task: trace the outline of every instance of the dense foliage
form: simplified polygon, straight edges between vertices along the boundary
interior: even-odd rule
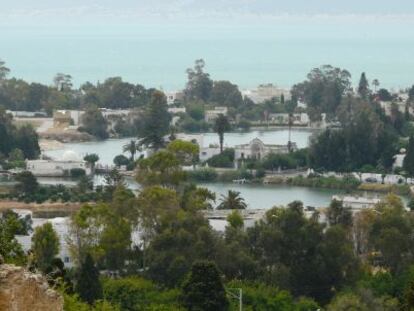
[[[23,159],[34,159],[38,157],[40,153],[40,148],[38,142],[38,135],[30,125],[25,125],[21,127],[17,127],[13,124],[13,120],[11,116],[5,112],[5,111],[0,105],[0,162],[2,157],[2,156],[7,158],[13,154],[11,154],[13,150],[17,150],[22,153]]]

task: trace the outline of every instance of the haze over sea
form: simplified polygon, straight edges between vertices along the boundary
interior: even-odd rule
[[[239,85],[242,89],[254,87],[261,83],[275,83],[286,88],[305,79],[307,73],[313,68],[323,64],[329,64],[350,70],[356,82],[364,70],[370,79],[378,78],[382,86],[396,89],[411,86],[414,82],[414,21],[412,4],[407,12],[369,12],[307,12],[299,11],[265,14],[266,6],[261,6],[262,11],[246,8],[233,14],[226,11],[209,14],[204,10],[187,10],[176,11],[167,6],[168,11],[145,7],[117,11],[111,6],[78,8],[68,7],[54,8],[49,11],[43,6],[35,13],[27,7],[31,1],[20,1],[21,7],[15,10],[6,7],[0,15],[0,58],[6,61],[12,72],[11,76],[49,84],[57,72],[72,74],[76,86],[86,81],[97,82],[111,76],[120,76],[125,80],[151,87],[162,87],[165,91],[184,88],[186,78],[185,69],[191,66],[195,59],[202,58],[207,62],[206,69],[214,80],[229,80]],[[167,1],[155,0],[160,7]],[[180,1],[193,3],[198,1]],[[250,1],[242,1],[245,5]]]

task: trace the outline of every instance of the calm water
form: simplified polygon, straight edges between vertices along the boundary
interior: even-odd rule
[[[385,87],[406,87],[414,83],[413,73],[414,69],[414,21],[407,18],[378,18],[374,20],[362,17],[336,18],[297,17],[266,21],[223,20],[219,22],[182,22],[150,23],[137,20],[128,24],[81,25],[24,25],[14,26],[5,24],[0,27],[0,58],[4,59],[12,70],[12,76],[50,84],[57,71],[72,74],[76,86],[86,81],[101,81],[110,76],[122,76],[125,80],[151,87],[162,87],[166,90],[182,89],[185,85],[186,77],[185,70],[192,65],[195,59],[204,58],[207,64],[206,69],[214,80],[230,80],[244,88],[252,88],[259,84],[272,82],[287,87],[304,80],[310,69],[326,63],[348,69],[353,75],[355,83],[364,70],[370,79],[378,78]]]
[[[104,165],[112,165],[114,157],[122,153],[122,147],[130,141],[130,137],[125,139],[115,139],[82,143],[74,143],[64,144],[63,149],[48,151],[43,153],[54,158],[60,158],[64,152],[69,150],[73,151],[81,157],[89,153],[97,153],[100,158],[100,163]],[[286,144],[288,140],[288,130],[280,129],[281,130],[259,131],[254,131],[242,133],[229,133],[225,134],[225,145],[228,147],[232,147],[239,144],[247,143],[254,138],[258,137],[266,143],[279,144]],[[291,139],[298,144],[299,149],[307,146],[309,138],[315,131],[302,129],[292,129]],[[206,133],[204,136],[204,146],[208,146],[210,144],[218,144],[219,142],[218,135],[214,133]]]
[[[223,195],[227,195],[229,190],[240,192],[241,198],[242,196],[250,209],[268,209],[273,207],[286,205],[296,200],[299,200],[303,202],[305,206],[322,207],[328,206],[331,201],[333,195],[345,193],[341,190],[323,189],[300,187],[294,187],[282,185],[242,185],[230,183],[208,183],[204,184],[199,184],[199,186],[207,188],[216,193],[216,203],[219,203]]]

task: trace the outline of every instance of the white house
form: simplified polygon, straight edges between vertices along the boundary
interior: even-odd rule
[[[380,203],[382,201],[378,198],[370,198],[354,196],[333,196],[332,199],[335,200],[340,201],[342,202],[344,207],[348,207],[355,211],[356,211],[368,208],[374,208],[376,204]]]
[[[173,114],[182,113],[186,113],[186,108],[184,107],[169,107],[168,110],[169,113]]]
[[[235,154],[235,160],[250,159],[261,159],[269,154],[286,154],[291,151],[295,151],[298,149],[296,143],[292,142],[290,144],[282,145],[268,144],[264,144],[258,137],[246,144],[243,144],[234,146]],[[200,149],[199,157],[201,161],[205,161],[216,155],[220,154],[220,149],[219,145],[212,145]]]
[[[400,151],[400,153],[395,155],[393,158],[394,158],[393,169],[398,168],[399,168],[403,167],[403,163],[406,156],[406,151],[403,147]]]
[[[218,118],[219,115],[227,116],[228,112],[228,108],[226,107],[215,107],[214,110],[206,110],[205,113],[205,121],[208,122],[214,121],[214,120]]]
[[[289,113],[271,113],[273,114],[269,114],[269,121],[270,121],[277,124],[283,125],[287,125],[289,124],[289,120],[291,120],[292,124],[292,125],[299,126],[307,126],[310,124],[310,120],[308,114],[306,113],[294,113],[290,115]]]
[[[207,161],[209,159],[216,155],[219,155],[220,153],[220,149],[218,145],[212,145],[212,146],[200,148],[199,157],[201,162]]]
[[[292,142],[285,145],[265,144],[258,138],[253,139],[253,140],[246,144],[237,145],[234,147],[235,151],[235,160],[244,159],[260,159],[272,153],[275,154],[286,154],[290,152],[290,151],[294,151],[298,149],[296,143]]]
[[[167,92],[165,93],[167,100],[167,104],[170,105],[171,105],[183,100],[184,96],[184,93],[181,91],[173,91],[171,92]]]
[[[35,112],[29,111],[18,111],[6,110],[6,113],[10,114],[15,118],[28,118],[43,117],[47,117],[47,113],[42,111],[33,111]]]
[[[291,94],[289,90],[281,88],[275,85],[271,84],[264,84],[258,86],[257,89],[242,91],[242,95],[251,99],[255,104],[259,104],[265,102],[263,101],[269,100],[273,98],[279,98],[283,95],[286,101],[291,99]]]
[[[401,113],[405,113],[407,106],[406,102],[402,101],[380,101],[379,104],[380,106],[384,111],[387,116],[391,116],[392,114],[392,110],[395,109],[399,111]],[[410,106],[408,106],[408,111],[410,115],[413,115],[414,113],[414,108]]]
[[[66,151],[61,160],[47,160],[43,159],[35,160],[26,160],[26,169],[36,176],[49,177],[58,177],[69,176],[71,169],[83,169],[87,175],[91,173],[90,169],[86,162],[78,158],[76,154],[72,151]]]

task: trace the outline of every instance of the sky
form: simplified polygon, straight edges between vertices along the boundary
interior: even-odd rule
[[[408,0],[269,0],[130,0],[58,0],[0,0],[0,22],[16,22],[66,20],[79,21],[83,20],[96,21],[104,21],[109,18],[127,21],[136,18],[181,19],[198,17],[211,18],[217,17],[222,18],[227,16],[236,17],[274,17],[286,15],[362,15],[414,15],[414,0]]]

